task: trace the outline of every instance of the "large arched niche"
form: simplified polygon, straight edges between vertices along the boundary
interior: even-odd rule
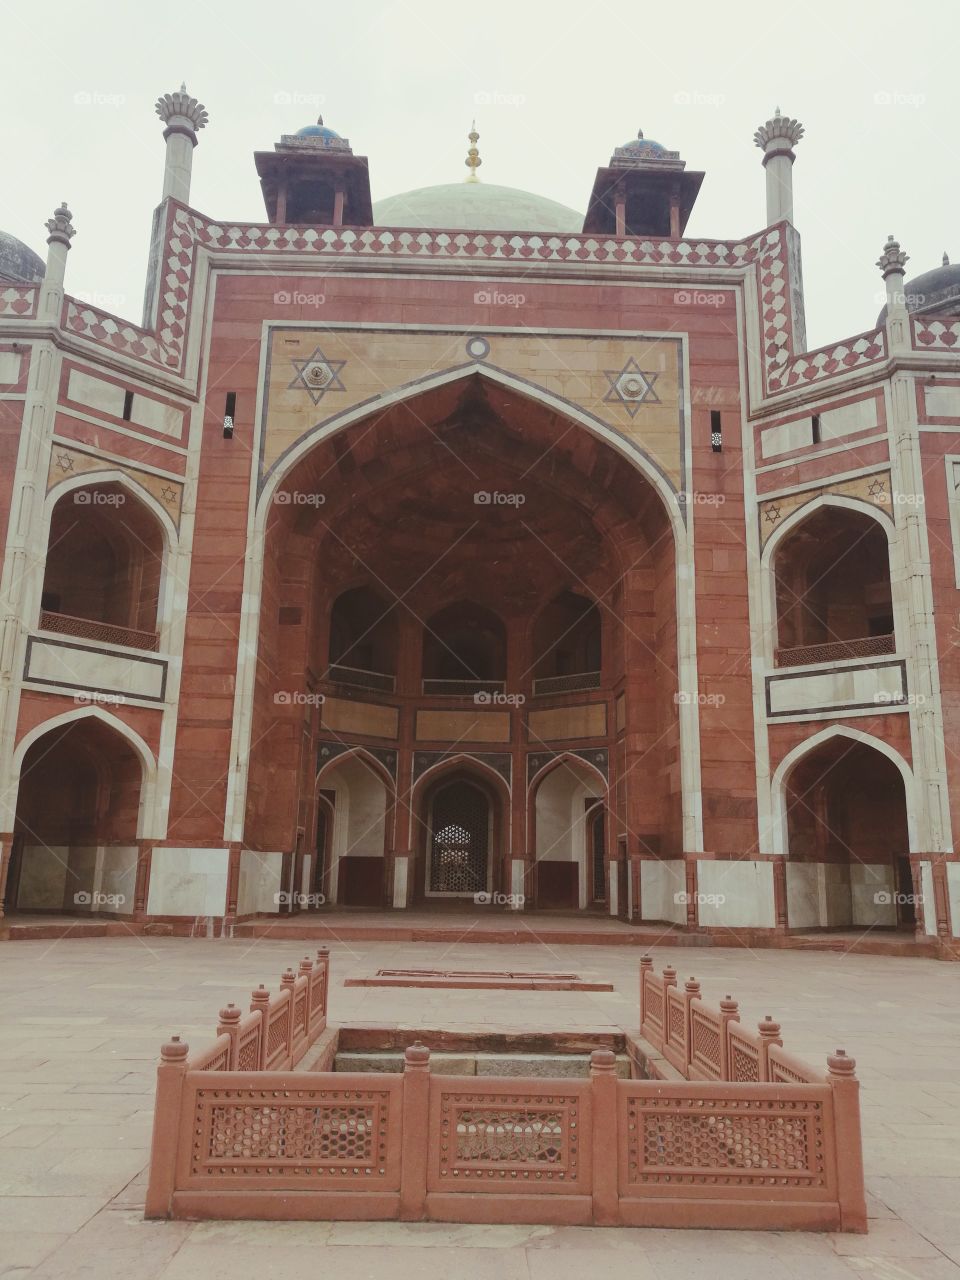
[[[568,623],[553,604],[576,599],[603,633],[602,685],[569,694],[574,704],[604,703],[591,722],[587,745],[606,748],[621,761],[614,826],[669,854],[682,848],[678,678],[677,518],[648,474],[600,435],[527,395],[476,375],[387,406],[318,443],[289,469],[267,503],[256,657],[245,679],[254,686],[244,840],[263,848],[290,849],[298,828],[312,829],[307,769],[321,740],[400,751],[398,778],[411,777],[405,750],[425,745],[421,727],[444,723],[419,712],[439,712],[447,705],[422,684],[436,636],[427,625],[451,605],[465,601],[474,619],[496,618],[507,636],[505,659],[492,694],[482,680],[476,697],[526,700],[524,715],[557,705],[533,686],[538,673],[552,668],[535,649],[545,632],[553,645]],[[396,660],[349,688],[334,678],[329,656],[341,652],[332,628],[334,605],[345,597],[381,600]],[[501,748],[554,749],[553,741],[513,714],[510,739]],[[512,857],[523,856],[517,822],[502,824]],[[400,825],[397,852],[411,851],[413,833]],[[581,646],[587,666],[601,659],[593,640]],[[382,622],[364,615],[376,650]],[[457,738],[452,731],[425,744],[439,750]],[[376,686],[388,665],[393,689]],[[524,801],[518,792],[513,814],[522,816]],[[366,642],[351,632],[354,653]]]

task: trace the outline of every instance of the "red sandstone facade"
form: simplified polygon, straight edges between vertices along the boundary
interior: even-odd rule
[[[955,297],[910,314],[902,300],[904,256],[891,240],[881,259],[890,302],[877,328],[815,352],[805,351],[798,236],[792,224],[788,176],[801,126],[777,116],[761,130],[772,224],[735,242],[683,237],[700,177],[655,143],[621,147],[598,177],[583,230],[429,228],[411,199],[411,226],[379,226],[362,159],[327,129],[307,130],[257,158],[271,223],[217,224],[189,206],[189,156],[206,116],[193,98],[160,100],[169,153],[142,328],[64,294],[70,212],[54,214],[44,279],[0,281],[0,528],[5,530],[0,741],[2,876],[7,912],[110,912],[129,919],[216,922],[342,906],[601,911],[677,929],[773,941],[810,929],[908,930],[947,954],[960,930],[960,869],[952,849],[960,780],[950,737],[960,671],[954,637],[960,567],[960,513],[951,433],[960,428],[960,326]],[[494,197],[466,184],[464,200],[488,216]]]

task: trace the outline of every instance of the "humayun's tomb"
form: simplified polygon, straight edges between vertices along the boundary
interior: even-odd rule
[[[683,938],[783,945],[833,930],[907,941],[916,953],[950,955],[960,930],[960,760],[955,752],[960,668],[960,266],[927,264],[909,281],[897,240],[874,246],[887,297],[881,314],[865,299],[864,331],[809,351],[791,181],[802,125],[777,111],[755,134],[766,176],[766,225],[724,242],[685,234],[705,174],[642,134],[600,156],[592,187],[583,173],[583,212],[480,179],[476,128],[469,134],[465,179],[372,202],[367,160],[331,127],[310,124],[253,156],[266,210],[259,224],[215,221],[189,204],[192,157],[208,113],[184,88],[158,100],[166,158],[140,326],[71,296],[67,268],[75,217],[63,204],[49,218],[46,259],[0,233],[0,895],[8,921],[119,917],[132,928],[219,933],[268,918],[453,911],[506,922],[539,913],[616,918]]]

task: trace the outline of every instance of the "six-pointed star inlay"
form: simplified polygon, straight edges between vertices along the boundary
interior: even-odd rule
[[[615,371],[605,370],[604,373],[610,385],[603,401],[622,403],[632,420],[643,403],[661,403],[654,390],[654,384],[659,376],[659,371],[643,371],[634,357],[630,357],[621,369]]]
[[[340,372],[347,362],[343,360],[329,360],[318,346],[308,358],[292,360],[296,375],[287,389],[304,388],[316,406],[328,391],[345,391],[340,376]]]

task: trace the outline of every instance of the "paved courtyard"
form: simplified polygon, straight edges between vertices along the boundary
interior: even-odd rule
[[[157,1048],[173,1031],[198,1047],[211,1038],[218,1008],[231,999],[246,1006],[250,989],[261,980],[276,989],[281,970],[305,953],[305,943],[269,940],[221,941],[131,938],[0,943],[5,976],[0,1006],[0,1277],[163,1280],[260,1280],[301,1275],[356,1280],[387,1275],[425,1280],[585,1280],[616,1264],[633,1280],[874,1277],[883,1280],[960,1278],[960,970],[928,960],[802,952],[663,948],[654,958],[700,978],[708,1001],[731,991],[749,1024],[768,1013],[782,1022],[787,1047],[819,1065],[839,1045],[856,1057],[861,1078],[870,1230],[869,1236],[377,1223],[144,1223],[142,1217]],[[604,946],[496,946],[429,943],[333,942],[330,1019],[434,1027],[601,1029],[637,1026],[637,950]],[[566,970],[613,982],[613,993],[344,989],[344,977],[400,966]]]

